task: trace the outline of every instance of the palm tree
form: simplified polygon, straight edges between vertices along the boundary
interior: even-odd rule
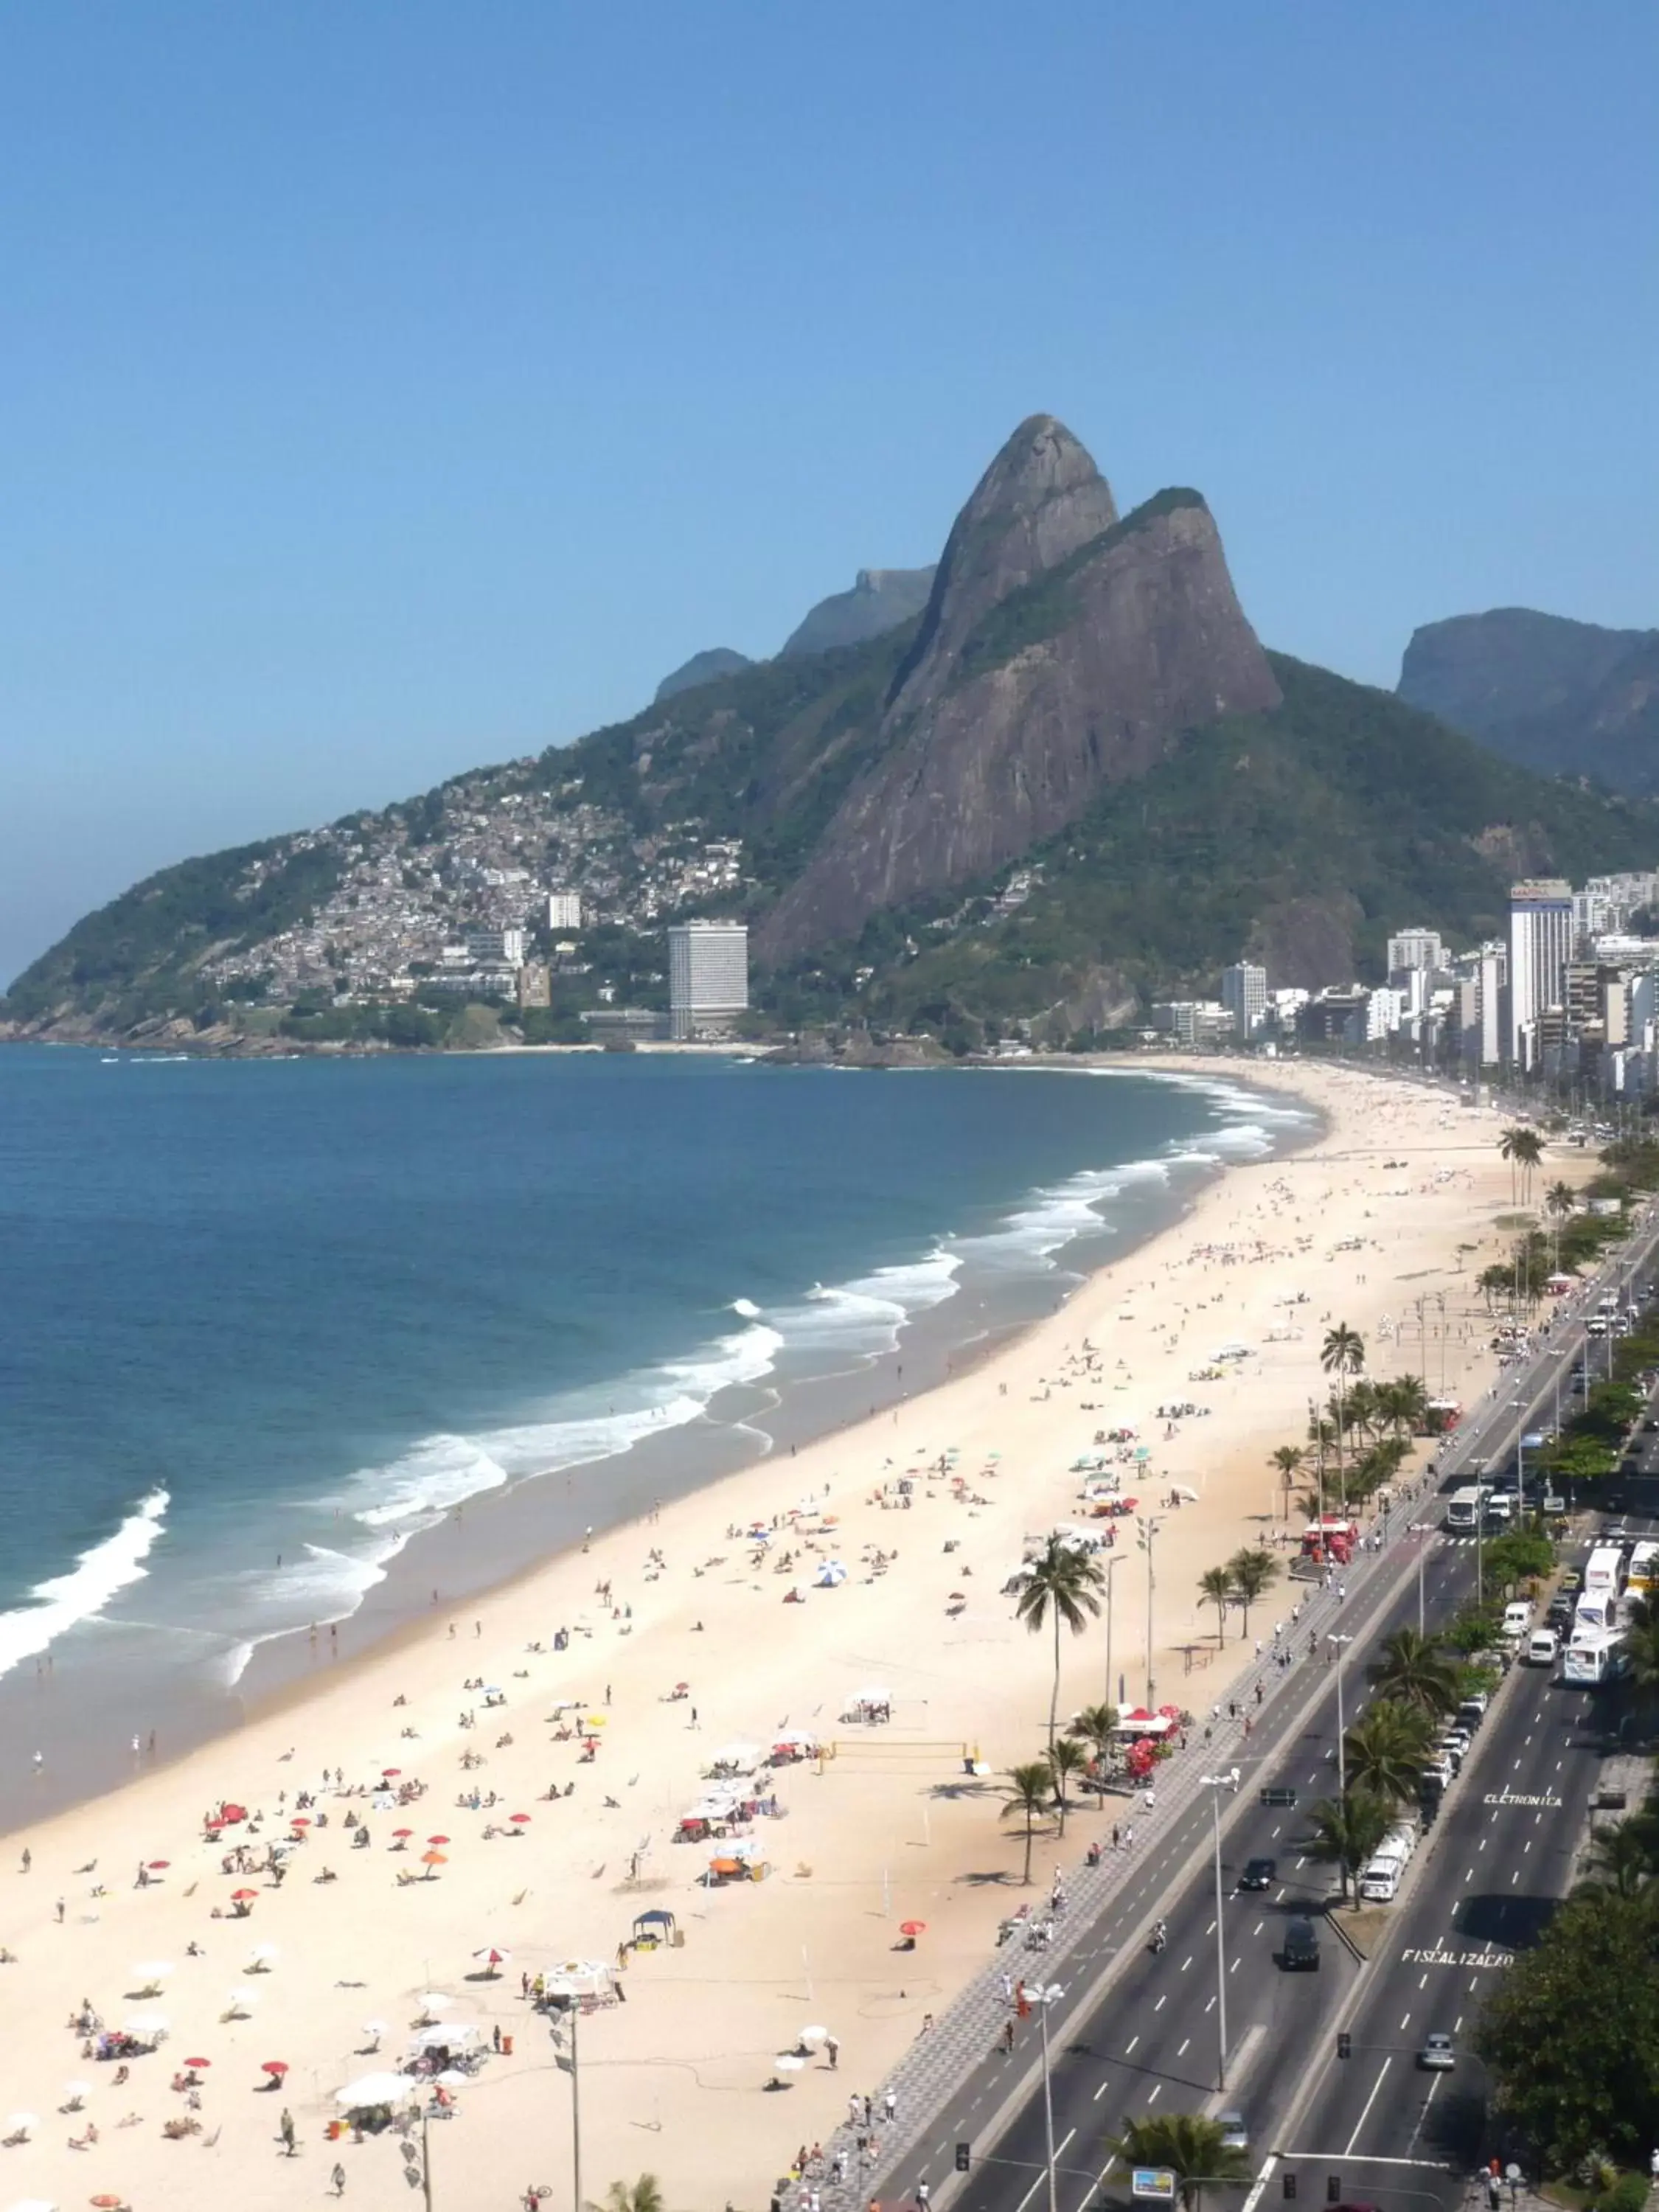
[[[1339,1490],[1344,1509],[1346,1504],[1343,1456],[1344,1440],[1343,1398],[1348,1376],[1358,1374],[1364,1368],[1365,1353],[1363,1338],[1344,1322],[1331,1328],[1327,1334],[1321,1352],[1321,1364],[1326,1373],[1335,1375],[1337,1400],[1336,1443]]]
[[[1218,1623],[1218,1644],[1224,1643],[1224,1623],[1226,1608],[1233,1601],[1235,1594],[1231,1572],[1228,1566],[1216,1566],[1204,1571],[1197,1583],[1201,1599],[1216,1606]]]
[[[1376,1393],[1377,1408],[1382,1425],[1391,1429],[1396,1440],[1417,1432],[1425,1424],[1427,1413],[1427,1396],[1422,1382],[1415,1375],[1405,1375],[1378,1386]]]
[[[1304,1845],[1307,1856],[1320,1863],[1338,1866],[1341,1881],[1341,1902],[1347,1902],[1349,1879],[1368,1863],[1395,1821],[1395,1809],[1387,1801],[1369,1790],[1359,1789],[1343,1798],[1323,1800],[1309,1808],[1312,1832]]]
[[[589,2203],[584,2212],[663,2212],[665,2200],[660,2185],[654,2175],[644,2173],[631,2185],[617,2180],[611,2185],[603,2208]]]
[[[1433,1723],[1420,1709],[1380,1700],[1347,1729],[1343,1743],[1348,1789],[1366,1790],[1391,1802],[1407,1802],[1418,1794],[1422,1768],[1431,1742]]]
[[[1280,1562],[1264,1547],[1243,1547],[1227,1564],[1235,1596],[1243,1615],[1243,1634],[1249,1635],[1249,1612],[1251,1606],[1260,1601],[1280,1576]]]
[[[1553,1232],[1553,1265],[1556,1272],[1559,1273],[1559,1241],[1562,1224],[1575,1211],[1576,1195],[1572,1187],[1559,1179],[1546,1193],[1544,1203],[1546,1210],[1551,1218]]]
[[[1049,1809],[1054,1786],[1054,1771],[1047,1759],[1020,1764],[1006,1771],[1007,1789],[1001,1817],[1023,1816],[1025,1822],[1023,1882],[1029,1887],[1035,1818]]]
[[[1357,1430],[1368,1439],[1381,1423],[1376,1387],[1363,1377],[1352,1383],[1346,1393],[1346,1418],[1348,1425]]]
[[[1270,1456],[1269,1463],[1279,1471],[1284,1492],[1288,1495],[1293,1487],[1297,1475],[1301,1470],[1306,1456],[1304,1449],[1299,1447],[1285,1444],[1277,1448]]]
[[[1369,1669],[1382,1697],[1399,1705],[1438,1717],[1454,1710],[1458,1702],[1458,1680],[1455,1664],[1435,1642],[1407,1626],[1392,1633],[1382,1645],[1377,1662]]]
[[[1611,1893],[1627,1899],[1638,1894],[1654,1877],[1655,1867],[1651,1840],[1636,1820],[1626,1820],[1600,1830],[1594,1838],[1587,1864],[1591,1878],[1577,1886],[1578,1893]]]
[[[1125,2120],[1121,2134],[1108,2146],[1126,2166],[1165,2167],[1176,2174],[1184,2212],[1195,2212],[1205,2182],[1243,2183],[1251,2177],[1249,2154],[1224,2145],[1224,2130],[1218,2121],[1189,2114],[1171,2112]]]
[[[1048,1760],[1059,1814],[1060,1834],[1063,1838],[1068,1806],[1065,1786],[1069,1778],[1084,1773],[1089,1764],[1089,1754],[1085,1746],[1072,1736],[1062,1735],[1056,1740],[1048,1754]]]
[[[1523,1200],[1529,1202],[1533,1174],[1541,1163],[1544,1148],[1542,1138],[1534,1129],[1524,1128],[1517,1131],[1514,1155],[1522,1172],[1522,1193]]]
[[[1054,1634],[1054,1676],[1048,1738],[1051,1751],[1056,1738],[1060,1662],[1060,1629],[1063,1623],[1075,1634],[1082,1632],[1090,1617],[1098,1617],[1102,1607],[1097,1595],[1104,1579],[1102,1568],[1091,1555],[1075,1550],[1058,1536],[1050,1536],[1017,1601],[1017,1616],[1035,1634],[1052,1618]]]
[[[1322,1493],[1315,1490],[1305,1490],[1298,1494],[1297,1504],[1298,1509],[1310,1522],[1323,1518],[1323,1500]]]
[[[1476,1287],[1481,1291],[1485,1297],[1489,1317],[1493,1315],[1495,1297],[1510,1293],[1513,1286],[1512,1268],[1503,1263],[1494,1263],[1483,1270],[1476,1280]]]
[[[1096,1761],[1103,1767],[1108,1764],[1115,1745],[1119,1717],[1117,1709],[1109,1704],[1099,1704],[1085,1708],[1075,1716],[1067,1731],[1070,1736],[1091,1747]]]

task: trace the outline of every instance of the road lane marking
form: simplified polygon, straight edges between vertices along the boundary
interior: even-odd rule
[[[1178,2058],[1183,2056],[1189,2046],[1191,2038],[1184,2039],[1176,2054]]]
[[[1229,1969],[1230,1972],[1236,1972],[1240,1963],[1240,1959],[1236,1957]]]
[[[1212,1996],[1206,2004],[1205,2010],[1206,2015],[1214,2008],[1216,2002],[1215,1996]]]
[[[1253,1936],[1260,1934],[1265,1926],[1265,1919],[1258,1921],[1252,1931]]]
[[[1131,2039],[1126,2049],[1125,2055],[1126,2059],[1130,2056],[1140,2039],[1138,2034]]]
[[[1344,2156],[1351,2156],[1392,2063],[1392,2056],[1385,2058],[1372,2089],[1344,2152]]]
[[[1109,2080],[1103,2080],[1094,2094],[1091,2101],[1098,2103],[1106,2093],[1107,2089],[1109,2085]]]
[[[1425,1986],[1428,1978],[1428,1974],[1425,1970],[1419,1981],[1419,1990]]]
[[[1161,1995],[1153,2008],[1155,2013],[1161,2010],[1168,2000],[1168,1993]]]
[[[1188,1969],[1193,1962],[1193,1954],[1188,1954],[1188,1958],[1182,1962],[1180,1971],[1183,1972]]]
[[[1161,2092],[1163,2084],[1159,2083],[1154,2087],[1149,2094],[1147,2101],[1149,2106],[1156,2101]]]
[[[1401,2032],[1403,2032],[1408,2027],[1411,2016],[1409,2010],[1402,2018],[1401,2024]]]

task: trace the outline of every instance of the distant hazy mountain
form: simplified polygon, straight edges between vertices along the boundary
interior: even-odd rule
[[[920,613],[927,603],[936,569],[931,567],[912,569],[863,569],[859,572],[853,589],[820,600],[811,611],[781,647],[782,657],[806,655],[864,642],[895,629]]]
[[[653,698],[658,705],[676,695],[738,672],[754,665],[749,657],[732,648],[718,647],[701,651],[659,682]]]
[[[1547,774],[1587,776],[1620,792],[1646,794],[1659,791],[1659,630],[1614,630],[1523,609],[1503,609],[1429,624],[1416,630],[1405,653],[1398,690],[1402,700],[1433,713],[1513,761]]]

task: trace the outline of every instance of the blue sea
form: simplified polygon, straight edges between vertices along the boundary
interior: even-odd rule
[[[399,1554],[459,1506],[538,1501],[514,1542],[546,1547],[928,1380],[963,1343],[1054,1307],[1085,1267],[1168,1218],[1197,1176],[1310,1133],[1310,1116],[1232,1085],[1020,1068],[882,1073],[769,1067],[734,1057],[514,1055],[224,1061],[13,1048],[0,1053],[0,1676],[74,1678],[125,1716],[143,1675],[228,1694],[264,1649],[369,1607]]]

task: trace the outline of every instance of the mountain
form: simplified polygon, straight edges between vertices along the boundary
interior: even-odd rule
[[[495,1034],[503,1012],[532,1036],[576,1036],[582,1007],[661,1002],[664,921],[678,914],[743,913],[752,924],[757,1000],[778,1026],[976,1042],[1018,1021],[1050,1042],[1085,1037],[1135,1018],[1151,996],[1212,994],[1219,967],[1248,951],[1281,983],[1319,984],[1380,974],[1387,933],[1425,921],[1463,944],[1499,931],[1512,878],[1647,866],[1659,839],[1659,806],[1537,776],[1398,698],[1263,650],[1237,604],[1213,517],[1196,490],[1167,489],[1123,515],[1088,453],[1060,423],[1039,415],[1016,430],[957,518],[921,612],[863,641],[728,668],[568,746],[471,772],[386,809],[166,869],[81,921],[12,987],[0,1034],[79,1038],[434,1042]],[[452,954],[469,932],[529,920],[536,954],[551,965],[550,1006],[512,1013],[485,973],[471,987]],[[550,890],[579,892],[586,919],[574,947],[541,921]]]
[[[717,647],[700,651],[663,679],[657,687],[653,703],[659,704],[683,691],[695,688],[754,665],[748,657],[732,648]]]
[[[857,930],[872,912],[993,872],[1074,818],[1106,785],[1144,775],[1187,727],[1278,703],[1278,686],[1234,594],[1213,520],[1196,492],[1166,491],[1120,521],[1110,489],[1076,439],[1048,416],[1024,422],[987,472],[953,527],[918,632],[885,702],[874,763],[849,790],[811,860],[762,926],[761,951],[775,961]]]
[[[866,641],[899,626],[920,614],[927,604],[936,571],[933,567],[913,569],[860,569],[853,589],[823,599],[811,609],[781,647],[781,657],[799,657]]]
[[[1486,743],[1506,757],[1548,775],[1588,777],[1614,790],[1648,794],[1659,791],[1659,630],[1614,630],[1522,609],[1502,609],[1428,624],[1414,632],[1404,656],[1398,695]]]

